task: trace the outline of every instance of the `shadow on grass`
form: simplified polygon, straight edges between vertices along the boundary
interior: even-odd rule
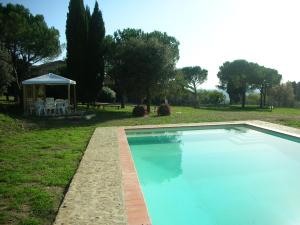
[[[93,108],[88,109],[85,107],[79,107],[79,109],[87,112],[82,116],[54,117],[48,117],[26,116],[23,115],[23,109],[16,105],[11,103],[7,104],[0,102],[0,111],[12,118],[20,121],[25,129],[34,130],[47,129],[51,129],[77,127],[92,127],[101,126],[101,124],[108,126],[107,122],[112,121],[119,121],[123,120],[130,119],[134,122],[134,119],[131,114],[132,109],[128,106],[124,109],[117,110],[108,108],[109,109],[104,110]],[[236,105],[234,106],[207,106],[199,108],[199,109],[213,112],[212,111],[220,113],[241,112],[269,112],[269,109],[261,109],[256,106],[249,106],[242,108]],[[197,115],[196,111],[190,114],[193,115]],[[156,118],[156,116],[151,116],[151,118]]]
[[[125,119],[132,118],[131,112],[127,110],[128,111],[120,110],[102,110],[93,108],[87,109],[83,107],[79,107],[79,110],[85,113],[81,116],[77,116],[55,117],[47,117],[27,116],[23,115],[23,110],[18,105],[14,104],[6,104],[0,103],[0,111],[6,115],[16,120],[25,121],[24,127],[28,129],[45,129],[60,128],[77,127],[81,127],[96,126],[97,124],[107,122],[113,120],[120,120]]]

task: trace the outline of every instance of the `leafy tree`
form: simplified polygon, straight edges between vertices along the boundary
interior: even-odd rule
[[[220,88],[227,91],[229,95],[230,99],[230,104],[242,100],[242,107],[245,107],[246,92],[255,89],[259,89],[260,93],[260,107],[262,108],[266,103],[267,90],[273,86],[279,84],[282,76],[278,72],[277,70],[261,66],[255,63],[248,62],[245,60],[236,60],[232,62],[226,62],[221,66],[219,71],[218,76],[220,80]]]
[[[114,79],[118,90],[123,95],[135,96],[141,103],[146,98],[147,110],[150,111],[150,103],[154,93],[166,86],[167,81],[169,81],[171,77],[175,75],[175,65],[179,57],[178,45],[179,45],[178,41],[173,37],[168,36],[166,33],[161,33],[156,31],[151,33],[145,33],[141,30],[129,29],[115,32],[112,42],[110,42],[113,50],[110,54],[109,73]]]
[[[165,80],[168,80],[170,73],[169,69],[174,69],[175,65],[172,67],[168,65],[169,61],[168,56],[169,55],[168,50],[161,42],[155,38],[152,38],[143,40],[133,39],[128,41],[124,52],[124,70],[122,70],[127,72],[126,77],[129,84],[127,91],[128,95],[135,95],[138,99],[141,104],[145,98],[147,106],[147,111],[150,112],[150,104],[153,93],[157,90],[157,86],[162,86]]]
[[[300,101],[300,83],[299,81],[296,85],[295,89],[294,87],[294,92],[296,100],[299,101]]]
[[[282,77],[278,72],[277,70],[264,67],[265,66],[257,66],[257,72],[255,77],[255,81],[252,83],[257,83],[259,91],[260,91],[260,108],[263,108],[266,104],[266,100],[267,92],[268,88],[270,88],[275,85],[278,85],[280,82]]]
[[[241,94],[240,94],[242,90],[241,91],[241,87],[235,86],[234,82],[230,81],[229,81],[226,86],[226,89],[221,86],[219,86],[221,89],[226,90],[229,96],[230,100],[230,104],[240,103],[241,101]]]
[[[166,90],[166,94],[167,98],[172,104],[183,105],[188,105],[188,101],[189,99],[188,95],[190,95],[191,91],[186,89],[187,85],[187,81],[184,78],[184,76],[180,69],[177,69],[175,73],[176,73],[174,78],[169,80],[167,84]],[[160,103],[158,100],[158,104]]]
[[[156,87],[153,92],[156,94],[153,97],[159,97],[164,100],[165,104],[166,103],[167,97],[167,90],[169,81],[174,78],[175,75],[176,77],[176,71],[175,66],[180,57],[179,54],[179,47],[178,49],[179,44],[178,40],[175,37],[169,36],[166,32],[154,31],[153,32],[146,34],[148,39],[149,39],[153,38],[159,40],[159,42],[163,44],[164,48],[167,48],[168,56],[168,62],[164,65],[166,66],[163,73],[164,78],[159,81],[155,86]],[[167,67],[168,64],[169,67]]]
[[[88,59],[87,66],[86,81],[88,84],[87,99],[90,103],[96,100],[97,94],[102,88],[103,81],[104,77],[104,43],[105,29],[101,11],[100,12],[98,4],[96,1],[93,13],[90,20],[88,34],[88,54],[86,58]]]
[[[206,104],[217,105],[223,103],[225,103],[224,102],[226,98],[224,94],[220,91],[216,90],[207,91],[209,90],[202,90],[198,93],[199,97],[199,102],[202,104]]]
[[[88,20],[87,22],[89,16],[85,9],[84,5],[83,0],[70,0],[69,5],[66,24],[66,36],[67,44],[66,48],[67,52],[66,58],[67,66],[69,77],[77,82],[77,88],[78,96],[79,100],[85,101],[87,99],[85,91],[89,89],[86,79],[85,74],[86,76],[87,63],[86,59],[87,55],[87,49],[88,27]]]
[[[270,104],[273,105],[281,107],[290,107],[294,106],[295,101],[295,97],[292,84],[291,82],[287,82],[287,83],[282,84],[272,87],[270,91]]]
[[[257,64],[247,62],[246,60],[236,60],[232,62],[226,62],[221,66],[219,71],[217,75],[220,81],[219,88],[226,90],[229,95],[231,104],[232,102],[232,96],[236,99],[241,98],[242,109],[245,107],[246,95],[247,91],[255,88],[254,83],[255,75],[257,67]]]
[[[1,29],[0,43],[2,50],[6,51],[9,56],[9,60],[5,62],[10,64],[12,68],[13,82],[12,84],[16,99],[20,101],[21,91],[21,81],[30,77],[30,69],[33,64],[43,61],[52,59],[58,56],[60,54],[59,31],[52,27],[50,29],[45,22],[42,15],[32,15],[24,6],[17,4],[16,5],[10,4],[4,6],[0,4],[0,31]],[[2,57],[1,60],[5,61],[6,59]]]
[[[178,49],[179,43],[173,36],[169,36],[165,33],[154,31],[154,32],[146,34],[144,57],[144,62],[147,62],[144,68],[146,68],[144,75],[140,74],[139,79],[140,83],[144,82],[145,86],[145,90],[147,107],[147,111],[150,112],[150,104],[153,97],[161,92],[165,95],[166,91],[167,84],[171,78],[175,77],[175,69],[176,63],[179,58],[179,51]]]
[[[146,35],[148,39],[149,39],[153,38],[159,40],[160,43],[167,47],[170,52],[172,56],[170,59],[173,63],[178,61],[180,56],[179,55],[179,47],[178,49],[179,44],[178,40],[174,37],[173,36],[169,36],[166,32],[154,31],[150,33],[147,33]],[[172,71],[173,73],[173,70]]]
[[[129,46],[130,40],[139,40],[143,38],[144,32],[141,30],[132,29],[128,28],[121,31],[119,30],[115,32],[113,36],[109,35],[105,37],[104,43],[105,51],[105,61],[106,65],[105,66],[107,74],[113,81],[114,79],[115,88],[117,92],[121,99],[121,108],[125,108],[125,97],[130,89],[131,84],[133,80],[129,80],[128,76],[130,76],[126,68],[126,63],[125,63]]]
[[[114,102],[116,98],[116,94],[115,91],[106,86],[103,86],[102,89],[99,94],[98,99],[100,99],[100,101],[109,102]]]
[[[0,60],[0,95],[7,93],[7,89],[13,80],[12,72],[12,68],[9,62],[10,62],[9,55],[8,57],[7,51],[2,51],[4,50],[0,49],[0,58],[4,59],[5,60]]]
[[[205,69],[203,69],[199,66],[195,66],[191,67],[185,67],[181,69],[182,73],[183,73],[186,80],[187,80],[188,88],[189,88],[193,91],[195,99],[195,104],[197,104],[198,97],[197,92],[197,87],[204,82],[207,78],[207,70]]]
[[[252,105],[259,105],[260,103],[261,95],[259,93],[255,93],[256,92],[252,93],[249,93],[247,96],[247,104]]]
[[[230,100],[230,104],[236,103],[240,101],[240,87],[238,87],[234,84],[233,79],[229,73],[228,73],[230,66],[231,63],[229,62],[224,62],[223,65],[219,67],[219,71],[217,75],[220,81],[220,85],[218,85],[218,89],[219,88],[226,91],[228,93]]]
[[[300,82],[298,82],[298,83],[294,81],[294,82],[291,83],[293,87],[295,98],[297,101],[300,101]]]

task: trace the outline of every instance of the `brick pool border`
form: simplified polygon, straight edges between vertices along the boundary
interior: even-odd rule
[[[137,174],[131,154],[128,143],[124,127],[118,129],[120,152],[120,159],[122,174],[122,181],[124,197],[126,211],[127,213],[127,219],[128,225],[151,225],[150,219],[146,205],[138,178]]]

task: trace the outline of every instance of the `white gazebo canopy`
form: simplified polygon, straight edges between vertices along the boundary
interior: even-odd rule
[[[70,105],[71,103],[71,86],[73,90],[73,105],[75,110],[76,108],[76,91],[75,84],[76,86],[76,81],[51,73],[49,73],[44,75],[36,77],[26,80],[22,81],[23,88],[23,92],[24,112],[26,112],[31,104],[32,100],[34,102],[39,98],[46,98],[46,86],[53,86],[57,85],[60,86],[64,85],[68,87],[67,93],[68,97],[68,101]],[[50,97],[52,96],[47,96]]]
[[[52,73],[50,73],[37,77],[22,81],[22,84],[25,85],[63,85],[75,85],[76,83],[76,81],[57,75]]]

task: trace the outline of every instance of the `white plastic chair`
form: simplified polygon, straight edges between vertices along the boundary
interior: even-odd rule
[[[37,115],[40,116],[41,116],[41,114],[45,111],[44,108],[44,101],[40,99],[36,99],[38,100],[35,102],[35,110]]]
[[[49,111],[51,116],[52,113],[55,113],[56,109],[54,98],[46,98],[46,100],[44,110],[45,115],[49,115]]]
[[[54,103],[54,98],[53,97],[49,97],[45,99],[46,103],[48,102],[48,103],[52,102],[50,103]]]
[[[64,100],[64,107],[65,113],[69,113],[70,111],[70,105],[68,100],[66,100],[68,99]]]
[[[65,114],[66,112],[65,104],[65,100],[61,99],[56,99],[55,101],[56,109],[56,113],[59,114]]]
[[[35,110],[35,104],[33,99],[32,98],[28,98],[26,104],[27,104],[27,108],[29,112],[30,115],[32,115]]]

